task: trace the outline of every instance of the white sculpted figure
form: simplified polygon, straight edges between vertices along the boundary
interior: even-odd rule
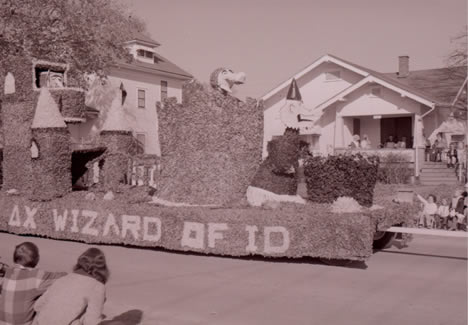
[[[232,88],[234,85],[241,84],[245,83],[246,75],[244,72],[234,73],[231,69],[223,68],[218,68],[211,74],[210,79],[210,83],[213,88],[220,90],[226,93],[232,93]]]

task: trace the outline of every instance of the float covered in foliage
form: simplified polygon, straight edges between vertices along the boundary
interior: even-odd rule
[[[92,201],[85,200],[83,192],[72,192],[65,197],[46,202],[31,201],[21,196],[10,196],[3,192],[0,195],[0,230],[18,234],[33,234],[51,238],[81,241],[89,243],[109,243],[164,248],[168,249],[234,256],[254,255],[296,257],[309,256],[313,257],[364,260],[372,254],[372,243],[375,226],[370,217],[364,213],[353,213],[339,214],[331,213],[329,205],[310,204],[302,206],[287,203],[276,209],[236,207],[218,208],[175,208],[161,207],[148,203],[133,204],[129,202],[131,196],[126,193],[118,194],[112,202],[99,199]]]

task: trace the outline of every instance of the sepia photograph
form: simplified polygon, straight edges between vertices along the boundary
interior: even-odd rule
[[[467,325],[468,319],[468,0],[0,0],[0,325]]]

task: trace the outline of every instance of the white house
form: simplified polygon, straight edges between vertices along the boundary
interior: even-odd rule
[[[122,96],[121,104],[114,103],[112,109],[119,109],[123,107],[129,128],[141,145],[144,154],[160,156],[160,150],[158,130],[158,120],[156,108],[157,102],[169,97],[175,97],[179,103],[182,97],[182,82],[192,79],[192,75],[160,55],[155,51],[161,44],[142,34],[137,34],[133,39],[125,44],[135,59],[132,63],[120,62],[108,70],[108,78],[114,89],[120,89],[119,97]],[[96,119],[89,119],[84,123],[71,126],[70,131],[75,142],[89,142],[92,134],[100,131],[101,123],[105,118],[102,108],[97,107]]]
[[[399,56],[399,71],[395,73],[380,73],[331,55],[326,54],[264,95],[264,138],[263,157],[267,156],[267,144],[273,137],[282,135],[286,126],[280,115],[288,104],[287,93],[293,79],[295,79],[302,96],[302,105],[314,116],[313,121],[300,122],[311,125],[307,128],[300,128],[300,134],[304,141],[308,142],[311,151],[322,154],[331,154],[347,149],[355,134],[360,136],[367,135],[371,144],[371,149],[378,150],[380,144],[384,144],[389,136],[405,141],[406,150],[398,150],[407,155],[415,165],[415,175],[418,176],[423,155],[424,141],[423,135],[434,137],[434,133],[449,116],[453,109],[453,101],[466,77],[466,66],[459,69],[437,69],[414,71],[409,71],[409,56]],[[463,141],[466,126],[464,130],[446,134],[448,141]]]

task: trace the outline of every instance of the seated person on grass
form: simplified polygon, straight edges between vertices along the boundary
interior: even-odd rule
[[[436,223],[436,227],[440,229],[448,229],[448,225],[449,211],[450,213],[448,202],[446,198],[443,198],[437,212]]]
[[[462,230],[467,228],[465,227],[464,226],[465,217],[464,210],[465,210],[464,205],[465,197],[462,192],[461,190],[456,190],[450,204],[450,215],[452,218],[452,225],[451,230]]]
[[[424,207],[419,222],[419,227],[433,228],[435,215],[437,212],[438,208],[436,204],[436,199],[435,195],[431,194],[429,195],[427,200],[422,197],[421,195],[417,194],[417,198],[423,203]]]
[[[65,275],[67,273],[58,273],[46,272],[35,267],[39,261],[39,251],[37,246],[30,242],[24,242],[15,247],[13,256],[14,266],[6,268],[4,278],[0,278],[0,284],[2,285],[0,299],[0,324],[13,325],[17,324],[26,325],[31,324],[35,313],[33,307],[35,302],[47,289],[55,280]]]

